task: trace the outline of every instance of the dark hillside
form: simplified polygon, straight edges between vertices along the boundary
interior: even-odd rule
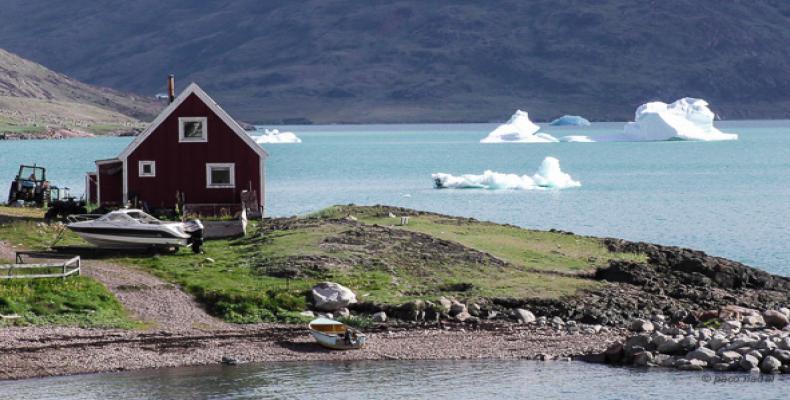
[[[166,73],[175,72],[180,86],[196,80],[237,117],[246,121],[384,122],[505,120],[515,108],[526,108],[536,119],[546,120],[565,113],[583,115],[594,120],[630,120],[636,106],[653,98],[668,101],[688,95],[708,99],[723,119],[790,117],[790,3],[779,1],[725,1],[703,0],[637,1],[542,0],[520,1],[273,1],[269,0],[205,1],[93,1],[43,2],[23,0],[5,0],[0,15],[0,46],[82,81],[149,96],[163,91]]]

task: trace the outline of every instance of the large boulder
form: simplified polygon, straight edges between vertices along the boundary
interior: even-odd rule
[[[778,359],[772,356],[766,356],[760,364],[760,370],[765,373],[777,373],[782,364]]]
[[[348,288],[336,283],[330,282],[323,282],[314,286],[311,292],[314,308],[318,310],[332,312],[346,307],[357,302],[355,294]]]
[[[467,306],[462,303],[456,301],[452,303],[449,309],[449,314],[451,317],[455,317],[460,314],[464,313],[468,313]]]
[[[518,308],[514,310],[514,313],[517,320],[521,323],[531,323],[536,321],[536,319],[535,315],[531,312],[523,309]]]
[[[714,360],[716,356],[716,352],[707,348],[701,347],[697,349],[688,353],[686,356],[687,359],[692,360],[696,359],[699,360],[704,361],[708,364],[711,364]]]
[[[639,333],[648,332],[646,333],[653,332],[655,329],[654,325],[649,321],[642,319],[635,319],[630,325],[631,330]]]
[[[387,321],[387,316],[385,312],[384,311],[380,311],[373,314],[372,317],[373,322],[377,322],[382,323]]]
[[[754,368],[758,366],[759,362],[760,362],[759,359],[751,355],[745,355],[740,359],[739,364],[742,369],[746,371],[750,371]]]
[[[777,310],[768,310],[763,313],[763,318],[766,324],[776,328],[781,329],[790,324],[790,319],[783,313]]]

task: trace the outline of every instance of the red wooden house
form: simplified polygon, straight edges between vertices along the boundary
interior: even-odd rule
[[[247,206],[263,212],[265,183],[264,164],[267,154],[229,115],[196,84],[192,83],[160,113],[158,117],[115,158],[96,161],[97,169],[86,176],[86,197],[103,206],[120,206],[131,203],[150,210],[175,208],[179,195],[186,210],[203,214],[217,214],[221,210],[231,212],[240,210],[243,197]]]

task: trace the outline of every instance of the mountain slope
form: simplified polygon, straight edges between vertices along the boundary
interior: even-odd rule
[[[657,98],[668,102],[687,95],[706,98],[723,118],[774,118],[790,116],[790,20],[790,4],[776,0],[758,2],[698,0],[646,1],[617,0],[607,1],[565,0],[432,2],[408,0],[394,2],[237,0],[233,1],[108,1],[32,2],[24,0],[5,0],[0,18],[0,41],[4,47],[84,81],[149,96],[163,90],[166,73],[175,72],[180,86],[195,80],[237,118],[261,122],[310,120],[316,122],[416,122],[504,120],[516,108],[524,108],[541,121],[566,113],[579,114],[595,120],[630,120],[637,105]]]

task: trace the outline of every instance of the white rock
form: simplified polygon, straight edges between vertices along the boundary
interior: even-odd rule
[[[457,301],[452,303],[449,310],[449,314],[451,317],[455,317],[459,314],[468,312],[467,309],[466,305]]]
[[[356,295],[348,288],[336,283],[330,282],[323,282],[313,286],[311,293],[315,309],[323,311],[335,311],[357,302]]]
[[[387,316],[385,312],[384,311],[380,311],[375,313],[372,315],[372,319],[375,323],[376,322],[382,323],[387,321]]]
[[[519,308],[518,308],[514,310],[514,313],[517,319],[520,323],[531,323],[536,321],[536,319],[535,315],[531,312],[530,311]]]
[[[350,315],[350,310],[347,308],[342,308],[336,311],[336,315],[340,316],[341,317],[349,317]]]
[[[635,319],[630,325],[630,330],[637,332],[645,332],[649,333],[654,331],[654,325],[649,321],[642,319]]]
[[[742,326],[740,322],[736,321],[726,321],[721,324],[720,329],[721,330],[729,334],[731,333],[735,333],[739,332]]]

